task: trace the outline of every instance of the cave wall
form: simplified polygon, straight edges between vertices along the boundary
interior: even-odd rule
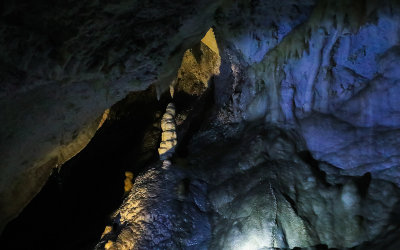
[[[162,168],[160,163],[151,164],[148,172],[138,177],[129,196],[115,213],[113,230],[97,244],[99,249],[116,246],[131,249],[152,248],[211,249],[320,248],[397,249],[399,228],[398,135],[398,75],[395,68],[399,41],[399,7],[395,1],[287,1],[239,1],[216,12],[214,29],[221,57],[220,74],[214,77],[214,105],[199,130],[190,137],[186,156],[176,155],[168,168]]]
[[[184,159],[177,155],[167,170],[158,161],[136,179],[132,191],[113,216],[113,228],[99,243],[98,248],[106,248],[109,241],[124,248],[222,248],[231,249],[255,247],[311,247],[321,244],[331,247],[357,247],[398,233],[399,183],[398,145],[399,77],[396,66],[399,59],[399,7],[395,1],[330,1],[210,1],[124,1],[113,3],[98,1],[58,1],[51,3],[43,0],[36,4],[5,2],[1,10],[1,78],[1,126],[0,227],[17,214],[41,188],[53,167],[61,165],[84,147],[97,130],[104,111],[132,91],[142,90],[153,84],[161,95],[175,78],[185,50],[191,46],[191,65],[202,65],[198,52],[211,51],[202,44],[196,49],[192,50],[210,26],[214,27],[221,59],[219,74],[210,79],[214,95],[214,107],[200,106],[209,111],[190,134]]]
[[[177,155],[171,159],[173,163],[167,167],[163,166],[161,161],[156,161],[137,177],[130,193],[119,209],[115,211],[109,224],[96,249],[145,249],[149,248],[164,249],[262,249],[267,248],[290,249],[298,248],[313,249],[348,249],[397,249],[398,244],[400,200],[400,189],[390,182],[373,178],[368,174],[361,177],[347,176],[335,171],[335,167],[325,165],[325,169],[332,168],[329,174],[321,170],[323,163],[312,158],[301,135],[294,130],[282,129],[271,125],[238,123],[224,124],[217,122],[196,132],[188,146],[188,154],[184,157]]]
[[[399,189],[389,182],[370,178],[366,176],[357,178],[335,174],[325,175],[319,169],[321,163],[310,161],[302,150],[306,148],[294,130],[284,130],[271,126],[262,125],[236,128],[234,133],[223,136],[199,148],[199,143],[209,136],[209,132],[201,133],[191,142],[192,154],[187,167],[195,172],[195,176],[208,183],[207,190],[212,235],[209,242],[209,249],[254,249],[273,248],[284,249],[322,247],[342,249],[356,247],[367,241],[378,242],[383,240],[394,231],[393,236],[398,233],[396,214],[399,207]],[[183,165],[177,163],[178,170]]]
[[[213,14],[222,1],[90,1],[26,1],[3,1],[0,10],[0,59],[1,103],[0,119],[2,123],[0,130],[1,147],[0,152],[0,229],[12,218],[16,216],[40,189],[47,179],[52,168],[59,166],[76,154],[89,142],[98,127],[102,113],[112,105],[123,98],[131,91],[145,90],[150,84],[156,84],[159,94],[167,88],[175,76],[184,51],[199,41],[211,25]]]
[[[318,1],[312,9],[313,1],[305,1],[301,4],[288,1],[282,4],[254,1],[248,4],[234,6],[228,11],[219,13],[215,31],[226,65],[227,75],[233,75],[230,80],[236,83],[235,89],[227,94],[232,101],[229,108],[235,115],[236,119],[249,121],[263,119],[268,123],[300,129],[309,149],[315,158],[340,168],[343,173],[360,176],[370,171],[374,177],[389,180],[400,186],[398,158],[399,151],[398,130],[400,126],[398,117],[400,113],[398,84],[400,83],[397,68],[400,24],[398,3],[394,1],[354,1]],[[221,86],[226,81],[221,78]]]

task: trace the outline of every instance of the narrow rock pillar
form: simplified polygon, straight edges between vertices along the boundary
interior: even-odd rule
[[[175,107],[173,103],[169,103],[166,109],[166,111],[162,118],[161,123],[161,127],[162,131],[161,140],[160,146],[158,150],[160,157],[163,162],[163,167],[168,167],[171,163],[169,159],[171,158],[177,144],[176,124],[175,121]]]

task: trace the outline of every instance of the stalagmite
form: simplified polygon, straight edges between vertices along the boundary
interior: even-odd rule
[[[132,181],[133,179],[133,173],[129,171],[126,171],[125,173],[125,177],[126,177],[124,181],[124,195],[130,194],[129,193],[133,185]]]
[[[162,136],[160,146],[158,150],[160,156],[160,160],[164,160],[163,167],[166,167],[170,165],[170,161],[168,160],[172,155],[174,153],[175,147],[177,144],[177,139],[175,119],[175,107],[173,103],[169,103],[166,109],[166,111],[162,118],[161,122]]]

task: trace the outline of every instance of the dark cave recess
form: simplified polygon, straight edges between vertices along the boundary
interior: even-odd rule
[[[135,179],[150,163],[158,160],[157,148],[159,144],[161,131],[159,125],[161,115],[172,98],[166,92],[157,100],[155,88],[151,87],[145,91],[131,93],[123,100],[112,107],[108,118],[90,142],[87,147],[59,169],[55,169],[47,182],[38,195],[34,198],[17,218],[8,224],[0,238],[1,249],[93,249],[103,231],[105,226],[113,223],[110,219],[112,214],[124,200],[124,185],[125,171],[131,171]],[[189,95],[183,91],[176,91],[174,98],[178,114],[185,113],[185,121],[178,129],[178,135],[182,142],[177,149],[176,156],[183,157],[187,154],[186,146],[192,135],[200,128],[201,122],[210,113],[213,103],[213,87],[211,78],[211,86],[200,96]],[[26,239],[21,242],[20,238]]]
[[[164,96],[161,100],[157,101],[154,87],[147,90],[131,94],[122,101],[114,106],[111,116],[98,131],[87,147],[63,166],[60,171],[54,169],[53,173],[43,188],[16,219],[9,223],[0,238],[1,249],[92,249],[95,245],[109,220],[111,213],[121,204],[124,193],[124,171],[132,171],[135,177],[142,171],[147,162],[158,159],[156,148],[143,152],[144,136],[146,132],[157,135],[157,128],[153,126],[159,119],[155,114],[162,112],[165,108],[168,98]],[[153,145],[159,143],[159,138],[155,136]]]

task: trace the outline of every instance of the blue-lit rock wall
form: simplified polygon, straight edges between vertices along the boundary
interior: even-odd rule
[[[379,5],[374,1],[355,1],[346,3],[345,1],[320,1],[312,8],[307,1],[300,5],[290,2],[285,3],[280,12],[276,10],[271,12],[271,5],[264,3],[249,7],[255,21],[251,22],[243,20],[244,25],[235,27],[232,22],[221,22],[222,31],[215,30],[221,45],[226,54],[225,58],[234,73],[233,81],[241,82],[232,95],[232,109],[246,120],[264,119],[268,123],[300,129],[308,147],[316,159],[329,163],[351,175],[362,175],[370,171],[374,177],[389,180],[400,185],[399,150],[398,130],[400,123],[399,59],[400,26],[399,7],[392,1],[382,1]],[[256,13],[269,13],[271,14],[262,16]]]

